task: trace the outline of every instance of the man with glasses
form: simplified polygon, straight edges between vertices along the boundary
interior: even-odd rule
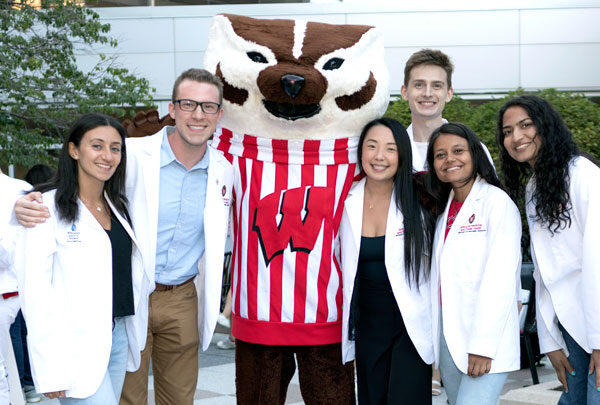
[[[148,313],[148,329],[133,331],[143,348],[140,367],[136,372],[127,372],[120,403],[130,405],[147,404],[149,360],[152,358],[156,404],[192,405],[198,376],[198,351],[200,341],[204,351],[208,347],[219,316],[223,258],[231,200],[232,166],[217,150],[207,147],[207,141],[214,132],[223,112],[221,108],[223,89],[220,79],[204,69],[189,69],[181,74],[174,84],[169,114],[175,121],[175,127],[166,127],[156,134],[142,138],[128,138],[126,144],[126,191],[132,223],[142,254],[147,277],[146,290],[133,292],[137,294],[150,294],[147,308],[136,308]],[[34,193],[19,200],[15,207],[16,216],[24,226],[33,226],[40,221],[39,207],[24,199],[42,198]]]
[[[231,197],[232,169],[223,156],[206,145],[222,115],[222,84],[218,78],[205,70],[189,69],[181,74],[174,84],[169,114],[175,121],[175,127],[167,127],[151,137],[127,139],[127,190],[134,229],[138,238],[149,235],[148,242],[145,267],[155,271],[151,276],[155,283],[155,288],[149,299],[147,343],[143,352],[140,369],[133,373],[127,373],[120,404],[146,404],[149,361],[152,357],[156,404],[192,404],[198,376],[198,348],[201,340],[204,351],[209,346],[219,312],[223,257]],[[204,270],[199,273],[199,259],[204,256]],[[139,209],[138,205],[147,205],[147,209]]]

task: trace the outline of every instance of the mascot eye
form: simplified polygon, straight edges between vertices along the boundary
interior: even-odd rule
[[[261,63],[268,63],[267,59],[260,53],[258,52],[247,52],[247,56],[254,62]]]
[[[340,68],[344,61],[344,59],[338,58],[332,58],[325,63],[323,67],[324,70],[335,70]]]

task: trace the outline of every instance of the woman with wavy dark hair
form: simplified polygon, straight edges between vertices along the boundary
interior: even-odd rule
[[[343,362],[350,361],[356,356],[359,404],[431,404],[431,364],[433,360],[433,347],[431,333],[431,306],[429,296],[429,262],[434,221],[432,214],[426,211],[419,201],[412,175],[412,159],[410,141],[405,129],[398,121],[386,117],[369,122],[361,133],[358,146],[358,163],[366,176],[352,187],[345,202],[339,233],[341,244],[341,262],[343,282],[343,307],[342,352]]]
[[[132,332],[147,321],[136,315],[138,305],[147,305],[144,294],[140,293],[144,275],[141,257],[130,225],[125,194],[125,131],[116,119],[98,114],[85,114],[75,121],[65,138],[56,174],[49,182],[36,186],[35,190],[43,193],[43,200],[48,202],[49,220],[32,228],[22,229],[15,252],[15,268],[18,274],[23,313],[27,322],[30,358],[36,390],[51,398],[58,398],[61,404],[118,404],[127,367],[131,372],[139,367],[142,337]]]
[[[520,273],[521,252],[520,248],[521,230],[520,216],[517,207],[503,190],[492,165],[486,155],[480,141],[470,128],[460,123],[446,123],[433,132],[428,145],[427,162],[430,169],[430,187],[443,209],[443,214],[438,218],[433,246],[431,273],[431,293],[435,357],[439,362],[441,376],[451,405],[482,404],[496,404],[509,372],[520,368],[517,283]]]
[[[497,130],[497,137],[506,186],[513,198],[521,198],[524,194],[530,234],[532,255],[535,267],[537,322],[541,352],[547,354],[565,390],[559,404],[586,404],[600,404],[600,250],[598,246],[600,239],[600,188],[598,184],[600,169],[580,152],[571,133],[560,116],[547,100],[531,95],[512,98],[500,109]]]

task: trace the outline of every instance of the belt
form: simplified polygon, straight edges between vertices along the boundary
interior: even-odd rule
[[[172,290],[178,287],[182,286],[191,282],[195,279],[192,276],[191,278],[179,284],[175,285],[169,285],[163,284],[156,282],[155,285],[155,291],[159,292]]]

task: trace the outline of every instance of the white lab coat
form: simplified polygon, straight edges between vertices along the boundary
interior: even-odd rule
[[[112,274],[112,253],[110,240],[106,232],[79,199],[79,219],[72,224],[60,220],[54,203],[55,189],[42,195],[51,216],[46,222],[35,227],[20,229],[15,251],[15,267],[18,276],[21,304],[28,328],[28,342],[33,378],[38,392],[50,392],[65,390],[68,397],[85,398],[95,394],[107,370],[112,343],[112,303],[113,297]],[[129,348],[128,352],[127,369],[133,371],[140,367],[140,338],[137,334],[140,324],[147,323],[139,308],[147,306],[147,295],[143,290],[148,283],[143,270],[142,256],[130,225],[116,210],[105,195],[114,214],[132,239],[131,265],[135,315],[125,318]]]
[[[431,304],[429,280],[422,276],[418,287],[412,283],[410,288],[405,275],[404,260],[403,214],[396,208],[394,193],[392,193],[387,219],[385,245],[385,266],[394,296],[411,340],[424,362],[430,364],[434,361],[431,327]],[[354,342],[348,339],[348,329],[350,306],[357,269],[361,239],[365,178],[354,185],[346,198],[339,233],[339,244],[343,283],[342,361],[345,363],[354,359],[355,351]]]
[[[205,249],[203,261],[199,262],[199,275],[195,280],[200,308],[198,314],[199,338],[204,351],[208,348],[215,328],[220,309],[221,290],[223,270],[223,261],[228,222],[232,198],[233,168],[223,155],[208,145],[206,152],[210,154],[204,215]],[[154,290],[158,215],[160,167],[160,150],[164,133],[174,127],[165,127],[158,133],[148,137],[127,139],[127,173],[126,192],[129,202],[133,226],[136,231],[146,266],[146,272],[151,284],[148,294]],[[145,307],[145,317],[149,315]]]
[[[17,278],[10,266],[12,262],[12,256],[14,249],[14,239],[19,228],[16,224],[10,224],[12,214],[15,201],[24,193],[32,189],[31,185],[24,181],[11,178],[0,172],[0,189],[2,193],[0,200],[0,294],[17,291]]]
[[[519,370],[520,362],[519,330],[517,302],[517,290],[521,260],[521,223],[518,209],[505,192],[478,177],[455,220],[444,242],[444,237],[450,203],[455,195],[451,192],[444,214],[438,218],[434,240],[431,276],[431,290],[434,345],[436,364],[439,360],[440,312],[439,287],[441,281],[443,331],[451,356],[461,373],[467,373],[468,353],[492,358],[491,373]]]
[[[597,183],[600,176],[600,168],[584,157],[576,157],[571,162],[569,168],[569,186],[571,226],[552,235],[547,228],[535,220],[535,202],[530,201],[535,179],[530,180],[527,189],[527,214],[531,238],[531,249],[535,268],[537,321],[541,352],[545,353],[560,349],[566,350],[566,345],[558,327],[558,320],[576,342],[587,352],[591,353],[592,349],[600,349],[600,188]]]

